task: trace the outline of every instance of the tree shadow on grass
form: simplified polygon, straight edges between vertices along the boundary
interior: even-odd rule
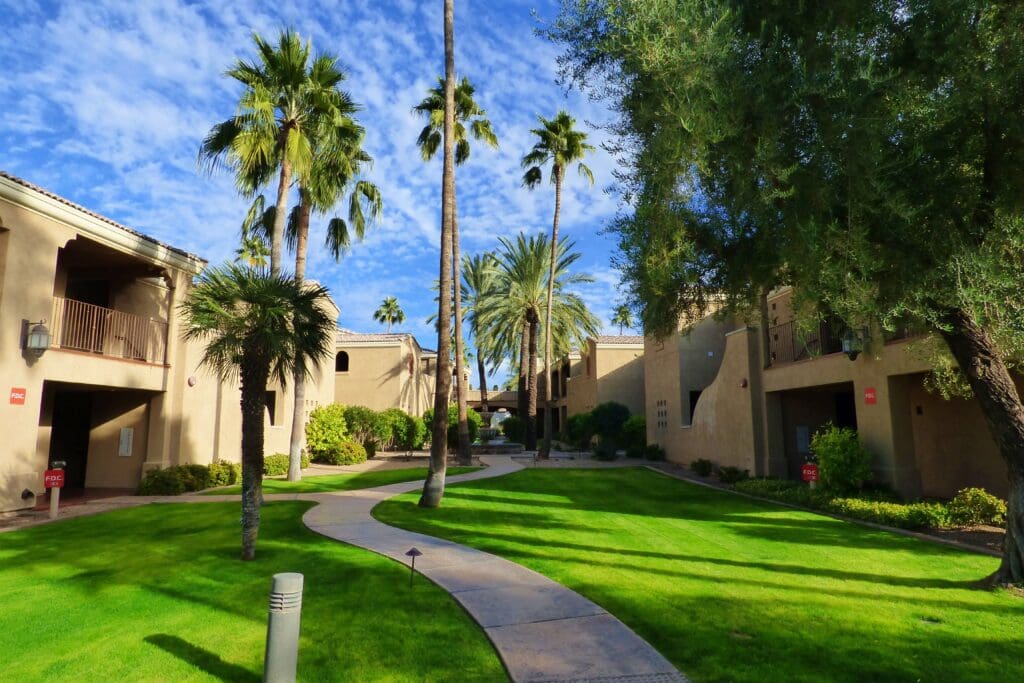
[[[214,653],[190,643],[176,636],[165,634],[152,634],[145,637],[144,641],[153,645],[170,654],[223,681],[255,682],[261,680],[261,676],[243,667],[225,661]]]

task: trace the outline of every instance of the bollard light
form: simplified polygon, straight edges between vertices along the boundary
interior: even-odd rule
[[[423,553],[415,547],[413,547],[404,554],[411,558],[411,562],[410,569],[411,567],[410,578],[410,587],[412,587],[415,570],[415,563],[416,557],[421,556]]]
[[[270,597],[263,681],[267,683],[293,683],[296,679],[297,659],[304,576],[300,573],[280,573],[274,575]]]

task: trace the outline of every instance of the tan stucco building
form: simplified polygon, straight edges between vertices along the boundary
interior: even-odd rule
[[[338,329],[333,384],[333,399],[337,404],[365,406],[375,410],[399,408],[412,415],[421,416],[429,408],[433,406],[437,352],[421,347],[413,335],[406,333],[360,333],[345,329]]]
[[[177,464],[240,460],[241,419],[237,384],[223,383],[200,366],[202,344],[183,342],[177,308],[206,264],[203,259],[155,240],[20,179],[0,171],[0,372],[7,397],[0,402],[0,430],[5,438],[0,453],[0,511],[28,507],[43,490],[43,472],[52,460],[66,461],[67,492],[85,488],[133,489],[146,470]],[[266,452],[287,452],[291,420],[291,392],[275,386],[268,393]],[[324,363],[307,389],[307,410],[334,399],[330,363]],[[40,352],[27,350],[27,338],[38,323],[50,334],[49,347]]]
[[[1005,497],[1008,489],[1005,468],[975,400],[945,400],[924,390],[924,380],[930,369],[926,354],[911,352],[915,340],[907,334],[883,334],[880,329],[868,333],[863,351],[852,361],[841,351],[842,328],[825,324],[810,332],[801,332],[794,323],[791,310],[792,289],[783,288],[769,296],[769,327],[766,335],[736,319],[705,317],[669,340],[646,339],[644,355],[648,441],[664,446],[670,460],[686,464],[700,457],[750,470],[753,475],[798,478],[813,433],[827,422],[855,428],[875,457],[874,469],[879,478],[907,496],[947,497],[966,486],[980,486]]]

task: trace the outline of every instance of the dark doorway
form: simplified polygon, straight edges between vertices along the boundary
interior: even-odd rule
[[[836,426],[842,428],[857,429],[856,408],[854,394],[851,390],[846,392],[837,392],[834,396],[835,404]]]
[[[92,412],[92,395],[86,392],[58,392],[54,398],[49,458],[50,462],[57,461],[66,461],[65,474],[65,488],[85,488],[87,461]]]
[[[109,309],[110,297],[110,284],[108,280],[90,279],[78,279],[70,276],[65,291],[65,298]]]

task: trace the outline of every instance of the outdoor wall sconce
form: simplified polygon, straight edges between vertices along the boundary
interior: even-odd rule
[[[48,349],[51,343],[51,335],[45,325],[46,320],[42,320],[37,323],[26,322],[26,327],[29,331],[26,337],[25,346],[25,350],[40,356]]]
[[[849,360],[855,361],[864,348],[869,339],[867,329],[862,327],[858,333],[851,328],[848,328],[842,338],[842,352],[848,356]]]

